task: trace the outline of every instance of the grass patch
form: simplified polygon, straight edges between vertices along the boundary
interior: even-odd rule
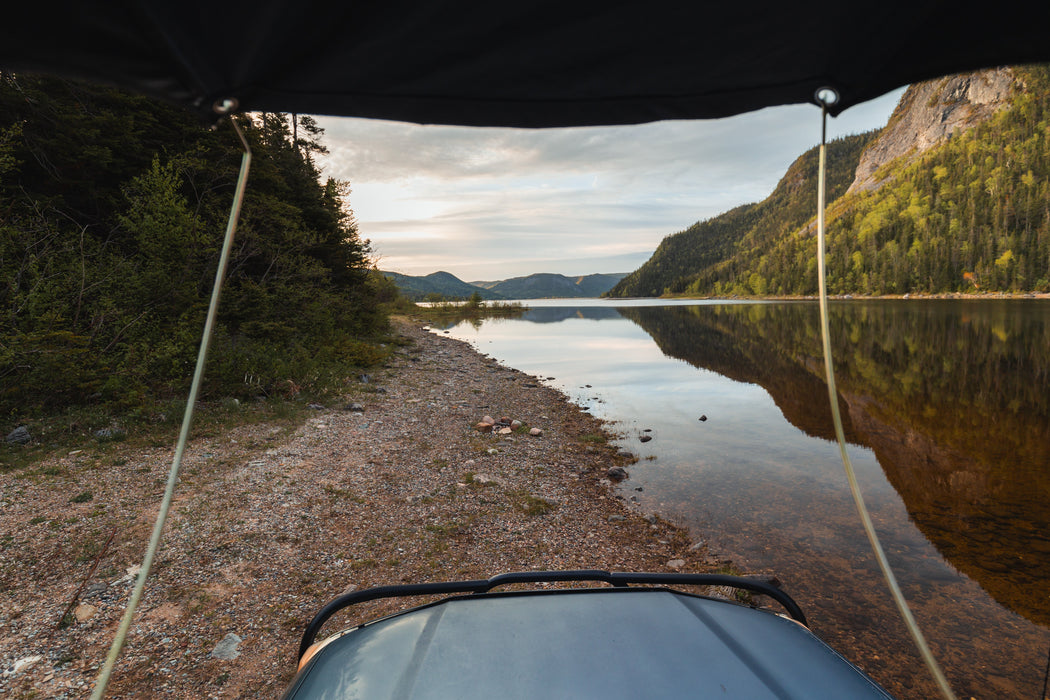
[[[73,408],[23,422],[31,436],[31,441],[23,445],[0,442],[0,473],[24,471],[42,463],[63,458],[77,450],[90,451],[100,465],[124,466],[127,462],[126,453],[143,447],[166,448],[174,446],[181,428],[186,401],[182,399],[157,400],[142,405],[118,417],[102,408]],[[278,397],[246,402],[230,398],[197,402],[190,439],[224,434],[233,428],[245,425],[268,423],[290,429],[302,423],[313,412],[306,406],[317,397],[312,395],[291,401]],[[62,476],[65,472],[60,466],[47,466],[37,473],[48,476]]]
[[[552,512],[557,508],[557,504],[551,502],[531,494],[526,491],[513,491],[507,493],[514,507],[524,513],[528,516],[533,517],[544,515]]]
[[[9,444],[0,441],[0,473],[16,471],[21,471],[37,463],[49,455],[51,451],[41,444],[35,444],[31,443],[26,445]]]
[[[429,523],[424,526],[424,530],[435,535],[437,539],[443,540],[453,538],[466,533],[470,525],[470,520],[463,522],[455,519],[444,523]]]
[[[373,558],[367,558],[365,559],[357,559],[350,562],[350,567],[352,571],[357,571],[378,566],[378,562]]]
[[[473,472],[465,472],[461,478],[461,482],[471,487],[487,488],[495,486],[498,484],[495,480],[488,478],[483,475],[479,476]]]
[[[323,490],[335,499],[342,499],[361,504],[366,502],[365,500],[348,489],[344,489],[329,485],[324,485]]]
[[[737,589],[733,588],[732,593],[733,599],[737,602],[746,605],[752,606],[756,604],[754,596],[751,592],[743,589]],[[731,563],[725,563],[717,569],[715,573],[734,576],[741,576],[745,573]]]
[[[590,444],[607,444],[607,438],[602,434],[591,433],[580,436],[579,441]]]
[[[449,328],[461,322],[466,321],[479,325],[482,320],[488,318],[514,318],[519,317],[526,311],[525,307],[518,303],[509,303],[496,301],[485,303],[479,299],[474,301],[461,302],[447,301],[440,301],[433,303],[429,306],[417,306],[413,311],[434,327]]]
[[[77,548],[79,551],[74,561],[79,564],[90,562],[94,560],[102,550],[106,540],[100,531],[94,531],[83,539]]]
[[[91,492],[85,491],[70,499],[68,503],[76,504],[85,503],[93,499],[93,495]]]

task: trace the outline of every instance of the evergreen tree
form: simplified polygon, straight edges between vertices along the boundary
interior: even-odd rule
[[[844,194],[851,181],[859,155],[874,135],[862,135],[829,144],[827,252],[829,291],[835,294],[902,294],[911,292],[1050,291],[1050,68],[1043,66],[1014,67],[1017,83],[1009,105],[984,123],[946,139],[912,162],[898,161],[883,167],[883,184],[874,191]],[[650,261],[623,280],[611,296],[657,296],[663,294],[724,295],[778,295],[812,295],[817,289],[814,231],[816,150],[796,160],[771,196],[760,203],[737,208],[664,239]]]
[[[0,263],[5,284],[0,290],[0,402],[9,414],[108,400],[132,406],[149,397],[181,392],[188,385],[240,161],[240,143],[227,124],[212,132],[178,109],[114,90],[52,79],[6,74],[0,76]],[[298,120],[303,137],[297,142],[287,114],[237,116],[255,155],[223,298],[205,392],[250,396],[268,393],[286,379],[306,388],[353,363],[374,360],[377,354],[365,340],[386,327],[375,303],[376,286],[369,279],[369,248],[360,238],[346,199],[350,187],[335,180],[322,181],[312,156],[324,152],[316,122],[303,116]]]

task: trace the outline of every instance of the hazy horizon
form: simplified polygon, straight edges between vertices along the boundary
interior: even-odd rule
[[[349,206],[354,210],[361,237],[371,240],[379,269],[418,277],[444,270],[463,280],[502,280],[544,272],[574,276],[635,270],[647,260],[663,238],[739,205],[764,200],[796,158],[820,141],[820,110],[806,104],[765,109],[726,119],[689,122],[669,121],[631,126],[529,130],[525,129],[424,126],[389,121],[317,117],[326,132],[330,154],[318,159],[326,175],[350,182]],[[829,139],[884,126],[904,89],[850,109],[828,123]]]

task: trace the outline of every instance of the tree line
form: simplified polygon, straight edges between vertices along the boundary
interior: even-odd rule
[[[829,145],[828,288],[832,293],[872,295],[913,293],[1050,291],[1050,69],[1046,66],[1015,67],[1016,87],[1008,105],[987,121],[967,131],[958,132],[913,161],[901,160],[884,167],[881,186],[872,191],[845,194],[862,148],[872,140],[869,134]],[[613,290],[612,296],[677,294],[726,296],[811,295],[817,291],[814,229],[816,187],[811,176],[816,153],[810,152],[799,159],[767,200],[735,209],[664,240],[650,261]],[[805,183],[805,187],[790,188],[792,182]]]
[[[113,89],[26,75],[0,74],[0,361],[0,407],[7,416],[29,415],[78,405],[105,404],[132,410],[147,401],[183,394],[192,371],[241,157],[241,144],[227,122],[211,128],[175,107]],[[321,175],[315,156],[325,152],[322,129],[309,117],[281,114],[237,115],[253,151],[252,167],[206,377],[205,396],[251,397],[272,394],[285,382],[304,388],[320,386],[352,365],[374,363],[383,351],[373,339],[387,328],[377,302],[391,294],[386,283],[371,273],[368,241],[362,240],[347,201],[349,185]]]
[[[785,293],[770,285],[769,270],[757,271],[762,255],[801,228],[816,215],[816,188],[819,150],[813,147],[797,159],[781,179],[771,195],[761,202],[742,205],[720,215],[695,224],[684,231],[665,238],[647,263],[626,277],[609,292],[609,296],[651,296],[692,293],[708,284],[707,275],[715,275],[715,282],[725,278],[740,281],[739,294]],[[841,196],[849,187],[863,150],[875,139],[877,131],[837,139],[828,144],[826,185],[829,201]]]

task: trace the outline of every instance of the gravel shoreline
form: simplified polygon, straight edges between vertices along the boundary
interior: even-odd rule
[[[459,341],[427,332],[417,323],[397,320],[394,327],[409,342],[365,383],[354,382],[345,401],[318,411],[295,430],[265,424],[245,425],[218,436],[192,440],[161,549],[107,697],[243,698],[278,697],[294,673],[299,634],[314,612],[344,590],[394,583],[483,578],[505,571],[596,568],[612,570],[703,572],[720,565],[682,529],[631,510],[610,486],[606,471],[629,461],[605,442],[602,423],[532,377],[497,364]],[[87,698],[125,606],[159,504],[172,451],[168,446],[130,451],[101,459],[88,447],[0,478],[0,694],[14,698]],[[485,415],[522,421],[524,428],[507,435],[478,432],[474,426]],[[387,600],[364,606],[354,621],[392,612],[398,605]],[[56,624],[74,597],[76,618],[65,626]],[[88,573],[112,532],[116,534],[91,577]],[[328,624],[322,634],[353,620],[342,618]],[[215,650],[225,638],[234,658]]]

